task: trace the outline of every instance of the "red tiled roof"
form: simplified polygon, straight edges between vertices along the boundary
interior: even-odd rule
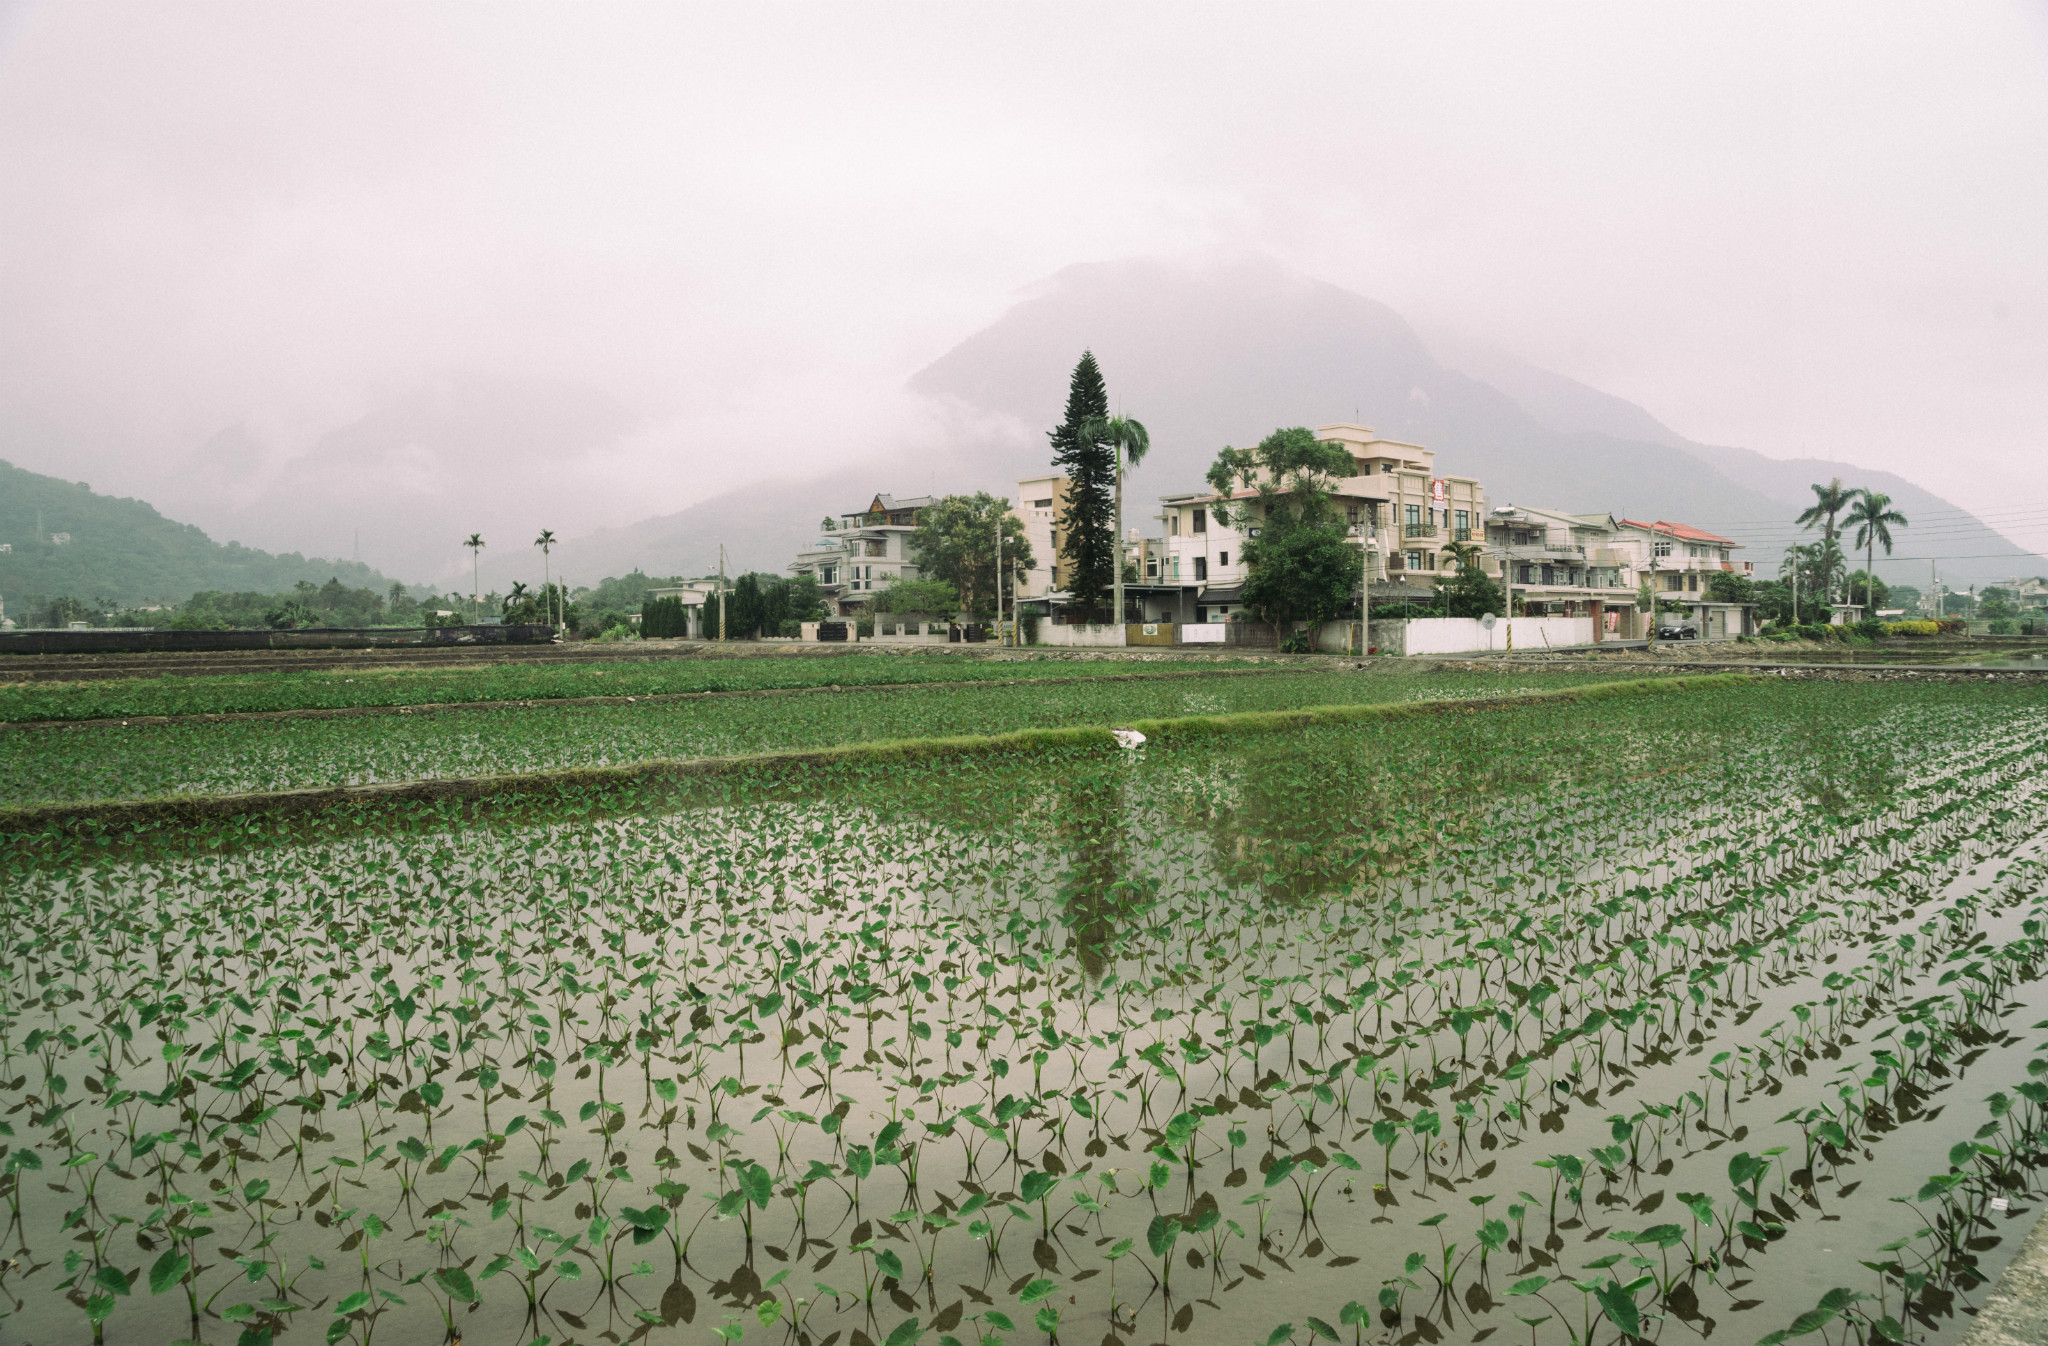
[[[1732,546],[1740,545],[1730,540],[1691,526],[1658,520],[1655,524],[1623,518],[1621,525],[1643,529],[1682,540],[1709,542]]]

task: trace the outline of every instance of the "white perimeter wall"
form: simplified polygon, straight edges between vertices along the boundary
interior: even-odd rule
[[[1060,624],[1042,620],[1038,627],[1037,645],[1046,646],[1093,647],[1125,646],[1125,628],[1119,624]]]
[[[1498,620],[1490,634],[1477,619],[1447,618],[1426,618],[1407,621],[1404,653],[1409,656],[1508,650],[1510,627],[1514,651],[1524,652],[1587,644],[1593,642],[1593,619],[1589,617],[1524,617]]]

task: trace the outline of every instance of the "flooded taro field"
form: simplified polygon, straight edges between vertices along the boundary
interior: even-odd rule
[[[794,768],[492,804],[406,804],[301,820],[163,825],[137,835],[11,837],[5,850],[0,1339],[9,1342],[789,1342],[839,1346],[927,1343],[1953,1341],[2036,1215],[2048,1178],[2047,699],[2029,686],[1779,682],[1625,699],[1463,710],[1367,724],[1012,756]]]

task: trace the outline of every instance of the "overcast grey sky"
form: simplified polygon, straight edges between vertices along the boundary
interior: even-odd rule
[[[0,457],[144,495],[201,442],[240,422],[277,458],[424,380],[464,371],[553,377],[608,390],[643,420],[610,460],[633,489],[604,492],[621,521],[678,507],[765,469],[825,464],[921,433],[901,380],[1004,309],[1022,286],[1077,260],[1250,248],[1641,403],[1685,435],[1788,457],[1810,452],[1892,469],[1983,513],[2029,547],[2048,540],[2048,7],[2033,5],[717,5],[8,4],[0,6]]]

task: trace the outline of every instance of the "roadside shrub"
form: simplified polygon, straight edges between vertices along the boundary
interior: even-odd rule
[[[2011,618],[1992,619],[1989,629],[1991,635],[2011,635],[2018,634],[2018,622]]]
[[[1915,620],[1913,621],[1896,621],[1883,624],[1885,635],[1896,637],[1910,637],[1921,638],[1934,636],[1940,632],[1940,624],[1930,620]]]

